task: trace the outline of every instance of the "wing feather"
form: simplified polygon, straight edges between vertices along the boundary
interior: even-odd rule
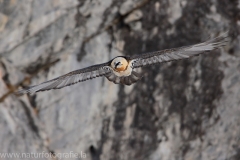
[[[159,51],[148,53],[137,55],[130,57],[130,59],[134,61],[133,66],[133,68],[136,68],[141,67],[147,65],[158,63],[171,61],[175,60],[184,59],[199,55],[199,54],[216,49],[225,45],[227,41],[227,32],[218,37],[211,39],[201,43],[189,46],[182,47],[173,49],[170,49]]]
[[[38,85],[32,86],[28,88],[21,90],[17,91],[16,94],[21,95],[27,93],[31,93],[31,94],[36,92],[48,90],[53,89],[58,89],[80,82],[95,78],[101,76],[103,76],[112,72],[111,68],[109,66],[109,62],[105,63],[92,66],[85,68],[79,70],[73,71],[69,73],[56,78],[42,83]]]

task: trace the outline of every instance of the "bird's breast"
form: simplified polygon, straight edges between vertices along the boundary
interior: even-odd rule
[[[124,71],[128,68],[124,66],[114,69],[118,72]]]

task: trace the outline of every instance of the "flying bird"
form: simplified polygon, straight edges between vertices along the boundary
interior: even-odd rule
[[[135,69],[141,67],[148,65],[152,65],[154,64],[176,60],[184,59],[199,55],[200,54],[206,52],[211,51],[225,45],[227,41],[227,34],[225,33],[215,38],[207,40],[207,41],[193,45],[181,47],[179,48],[169,49],[158,51],[142,54],[131,56],[119,56],[114,58],[108,62],[91,66],[89,67],[73,71],[61,76],[34,86],[29,87],[25,89],[17,91],[18,95],[29,93],[31,94],[36,92],[49,90],[54,89],[60,89],[64,87],[72,85],[76,83],[102,76],[106,77],[108,80],[116,84],[130,85],[136,82],[143,77],[141,74],[136,72]]]

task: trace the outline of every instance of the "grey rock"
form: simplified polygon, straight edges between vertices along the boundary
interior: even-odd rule
[[[5,79],[5,83],[12,85],[16,85],[22,82],[24,79],[25,78],[23,73],[20,71],[14,66],[10,62],[3,58],[1,58],[2,67],[5,68],[5,75],[4,73]]]
[[[136,10],[134,11],[125,18],[124,21],[125,23],[129,23],[133,21],[136,21],[142,18],[143,15],[141,11],[140,10]]]
[[[121,15],[124,15],[132,9],[134,8],[134,2],[132,0],[128,0],[124,2],[121,6],[119,11]]]
[[[240,159],[239,145],[240,125],[239,111],[240,83],[239,47],[240,42],[239,17],[239,7],[226,1],[211,1],[170,0],[129,0],[125,1],[111,0],[98,1],[84,0],[45,0],[13,1],[2,0],[0,4],[0,120],[0,153],[47,153],[43,156],[34,159],[55,159],[46,156],[55,154],[57,159],[85,159],[92,160],[105,159],[171,160],[190,159],[227,159],[236,160]],[[101,77],[61,89],[18,97],[11,93],[18,89],[43,82],[77,69],[105,62],[118,55],[130,55],[194,44],[223,33],[228,30],[230,42],[223,48],[191,59],[151,66],[141,69],[144,76],[139,82],[131,86],[116,85]]]
[[[123,4],[122,2],[119,10],[119,13],[122,15],[126,15],[128,13],[132,11],[137,7],[143,3],[144,3],[144,0],[123,0]]]

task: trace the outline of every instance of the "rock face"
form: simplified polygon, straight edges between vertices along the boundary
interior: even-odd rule
[[[208,159],[229,160],[240,160],[240,37],[240,8],[239,1],[235,0],[229,2],[225,0],[212,1],[206,0],[107,0],[15,0],[0,0],[0,138],[0,159],[19,159],[20,157],[3,157],[3,153],[40,153],[36,159],[53,159],[54,154],[56,159],[121,160],[129,159],[146,160],[204,160]],[[110,82],[105,78],[99,78],[61,89],[18,97],[12,94],[17,89],[45,81],[77,69],[104,62],[118,55],[130,55],[193,44],[227,31],[229,31],[229,44],[223,48],[191,59],[161,64],[142,68],[145,75],[142,80],[131,86],[116,85]]]

